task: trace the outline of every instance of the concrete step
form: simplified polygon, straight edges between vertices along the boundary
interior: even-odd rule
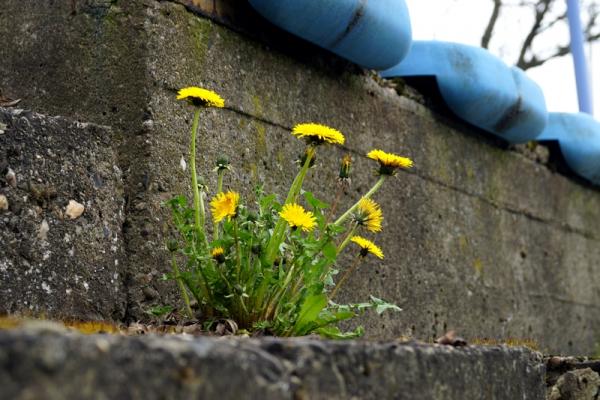
[[[35,326],[15,331],[0,331],[0,398],[13,400],[38,398],[50,400],[85,399],[218,399],[222,400],[253,399],[309,399],[346,400],[350,399],[463,400],[545,400],[544,364],[540,355],[524,348],[491,347],[462,347],[386,342],[346,341],[326,341],[306,339],[240,338],[180,337],[89,335],[67,333],[56,327]]]
[[[55,240],[56,250],[46,259],[36,237],[47,210],[29,220],[25,236],[8,238],[33,246],[33,283],[27,284],[29,267],[6,268],[21,279],[17,291],[0,291],[0,304],[12,304],[11,310],[27,310],[34,301],[39,309],[91,318],[145,318],[150,307],[178,302],[177,288],[159,278],[169,270],[169,255],[163,246],[170,231],[168,212],[160,206],[164,200],[189,190],[188,176],[180,169],[180,159],[187,154],[191,111],[174,97],[178,88],[200,84],[218,92],[226,99],[227,109],[202,113],[199,168],[214,189],[213,163],[219,154],[228,153],[235,168],[227,185],[245,189],[241,195],[252,201],[252,188],[259,183],[275,193],[285,193],[296,171],[293,161],[304,149],[288,132],[295,123],[311,121],[328,124],[347,134],[346,148],[319,148],[317,168],[311,171],[306,188],[331,203],[339,158],[349,151],[355,158],[353,184],[339,209],[351,204],[373,184],[373,165],[363,154],[376,147],[411,157],[416,168],[400,174],[376,194],[385,216],[382,234],[375,239],[387,255],[383,261],[365,263],[340,294],[339,301],[363,301],[371,294],[398,304],[405,311],[381,317],[367,313],[360,321],[371,338],[390,339],[403,335],[428,340],[454,328],[467,338],[529,339],[551,352],[591,354],[598,343],[600,327],[600,274],[596,273],[600,257],[600,192],[572,180],[482,137],[470,127],[443,117],[332,56],[305,44],[300,52],[285,39],[273,45],[260,41],[262,20],[252,21],[252,38],[195,14],[176,2],[151,0],[63,2],[31,0],[4,0],[0,17],[0,35],[6,45],[0,47],[0,85],[3,95],[23,99],[19,105],[44,113],[113,127],[116,140],[87,148],[87,135],[69,136],[81,146],[63,161],[94,171],[93,158],[117,160],[122,175],[123,195],[118,178],[109,171],[103,190],[80,189],[60,175],[34,176],[44,166],[34,153],[17,160],[22,177],[40,179],[42,184],[65,185],[57,208],[63,209],[71,198],[86,202],[101,194],[104,200],[92,204],[80,219],[64,222],[49,214],[50,235],[61,230],[80,241],[75,250],[84,257],[72,265],[67,244]],[[123,260],[117,268],[103,230],[106,221],[112,239],[123,221]],[[9,129],[0,137],[2,147],[17,140]],[[0,213],[0,220],[22,218],[10,211]],[[88,171],[74,181],[91,185]],[[59,160],[46,159],[57,172],[61,169]],[[36,140],[37,130],[29,130],[26,140]],[[61,130],[55,130],[55,147],[61,142]],[[68,230],[79,223],[83,236]],[[8,287],[17,283],[1,273]],[[28,193],[22,188],[11,202]],[[13,190],[0,181],[0,191]],[[35,206],[28,197],[25,210]],[[10,260],[21,255],[10,250]],[[87,212],[97,213],[87,222]],[[124,197],[129,199],[120,215]],[[14,29],[14,20],[24,29]]]

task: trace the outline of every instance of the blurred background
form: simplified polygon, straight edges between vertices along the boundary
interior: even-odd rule
[[[406,0],[411,16],[414,40],[434,40],[451,41],[485,47],[511,65],[517,65],[526,71],[529,77],[536,81],[543,89],[549,111],[578,112],[578,105],[573,60],[569,50],[569,29],[566,15],[567,7],[566,0]],[[583,0],[580,1],[585,44],[585,49],[594,101],[594,114],[597,118],[600,114],[600,43],[600,0]]]

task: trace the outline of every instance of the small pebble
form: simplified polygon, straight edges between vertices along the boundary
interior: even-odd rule
[[[45,240],[47,239],[47,235],[49,231],[49,226],[48,222],[44,219],[42,222],[38,231],[38,238],[41,240]]]
[[[66,208],[65,214],[71,219],[75,219],[79,217],[84,213],[85,207],[81,204],[74,200],[70,200]]]
[[[9,206],[9,203],[7,197],[4,195],[0,195],[0,210],[8,210]]]
[[[17,185],[16,175],[14,171],[10,168],[8,168],[8,170],[5,176],[5,180],[8,185],[14,187],[18,186]]]
[[[142,290],[143,293],[146,300],[152,300],[156,299],[160,296],[158,292],[154,289],[150,287],[144,287]]]

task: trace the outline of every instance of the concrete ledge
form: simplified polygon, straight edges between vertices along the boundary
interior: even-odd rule
[[[11,23],[0,24],[0,34],[7,45],[0,47],[0,85],[5,95],[23,98],[22,105],[44,112],[111,126],[121,133],[114,147],[123,175],[127,203],[124,229],[127,263],[127,320],[143,318],[149,306],[174,302],[177,296],[174,285],[167,286],[159,278],[169,267],[164,242],[171,229],[161,202],[187,189],[188,180],[178,163],[187,152],[187,135],[191,122],[190,109],[174,100],[177,88],[194,84],[214,89],[227,99],[227,109],[203,113],[201,148],[198,164],[214,188],[213,163],[219,153],[230,154],[235,170],[227,184],[248,189],[242,195],[252,202],[252,186],[263,183],[267,190],[283,193],[295,174],[294,160],[302,150],[302,144],[290,138],[289,128],[298,122],[315,121],[333,126],[345,132],[349,148],[319,150],[319,168],[310,174],[308,188],[326,201],[332,201],[332,189],[322,183],[335,181],[335,161],[347,151],[356,158],[352,188],[343,201],[347,206],[373,184],[372,163],[362,156],[371,148],[381,148],[414,158],[416,169],[400,175],[376,195],[385,213],[384,233],[376,239],[387,254],[383,262],[364,265],[357,276],[351,278],[340,300],[359,301],[373,294],[398,304],[406,311],[382,318],[365,315],[361,322],[372,337],[389,339],[403,335],[424,339],[436,337],[453,328],[468,339],[486,337],[532,339],[551,352],[591,353],[600,338],[600,276],[596,272],[600,256],[600,197],[598,191],[578,184],[514,153],[490,144],[459,123],[452,123],[393,90],[379,85],[374,79],[318,50],[291,55],[196,15],[175,2],[150,0],[65,2],[8,0],[0,12],[0,21],[21,21],[14,30]]]
[[[108,128],[92,124],[84,124],[61,118],[49,117],[30,112],[0,108],[0,123],[5,125],[0,136],[0,193],[8,203],[6,209],[0,211],[0,313],[11,312],[42,314],[57,318],[121,318],[125,310],[125,294],[123,289],[122,258],[122,224],[124,219],[121,174],[112,145],[113,133]],[[75,201],[85,208],[79,217],[72,206],[69,210],[69,203]]]
[[[359,342],[334,342],[304,339],[289,340],[170,337],[120,337],[105,335],[83,336],[62,331],[26,330],[0,332],[0,376],[1,398],[10,399],[162,399],[166,398],[231,399],[328,399],[493,400],[541,400],[545,398],[544,379],[545,368],[540,356],[525,349],[500,347],[476,347],[458,348],[411,344]]]

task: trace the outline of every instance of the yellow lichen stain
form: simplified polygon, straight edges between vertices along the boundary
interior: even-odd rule
[[[103,333],[118,334],[122,333],[122,327],[115,323],[103,321],[90,321],[68,320],[60,321],[47,319],[43,317],[39,318],[12,316],[0,316],[0,330],[11,330],[24,327],[41,322],[46,323],[55,324],[60,327],[61,326],[67,329],[73,330],[83,334],[94,334]]]
[[[472,345],[489,346],[493,346],[504,345],[510,347],[526,347],[530,349],[538,352],[540,348],[538,343],[534,340],[529,338],[509,338],[503,339],[481,338],[474,338],[468,343]]]
[[[238,127],[243,130],[243,129],[247,128],[247,127],[249,124],[248,120],[244,118],[240,118],[238,121]]]
[[[85,334],[91,334],[106,333],[117,334],[121,333],[121,327],[115,324],[110,322],[100,321],[62,321],[65,327],[72,329],[80,333]]]
[[[466,164],[465,167],[465,171],[466,175],[469,180],[473,180],[475,177],[475,171],[472,165]]]
[[[263,115],[263,107],[259,97],[255,95],[251,97],[251,99],[254,109],[255,116],[260,117],[264,116]]]
[[[276,155],[277,161],[279,165],[283,165],[286,159],[285,155],[284,154],[281,150],[279,150]]]
[[[256,137],[255,141],[256,149],[256,155],[258,159],[262,156],[266,156],[267,152],[266,135],[266,129],[264,125],[258,122],[254,122],[254,126],[256,131]]]
[[[465,251],[467,249],[468,245],[468,241],[466,237],[464,236],[460,236],[458,240],[459,242],[459,246],[461,251]]]
[[[22,326],[24,321],[24,320],[19,318],[8,316],[4,316],[0,317],[0,330],[8,330],[18,328]]]
[[[481,259],[478,258],[473,261],[473,267],[475,270],[477,274],[481,275],[483,272],[483,267],[484,269],[483,263]]]
[[[258,180],[258,168],[256,163],[252,162],[250,163],[248,163],[248,167],[252,182],[257,182]]]

